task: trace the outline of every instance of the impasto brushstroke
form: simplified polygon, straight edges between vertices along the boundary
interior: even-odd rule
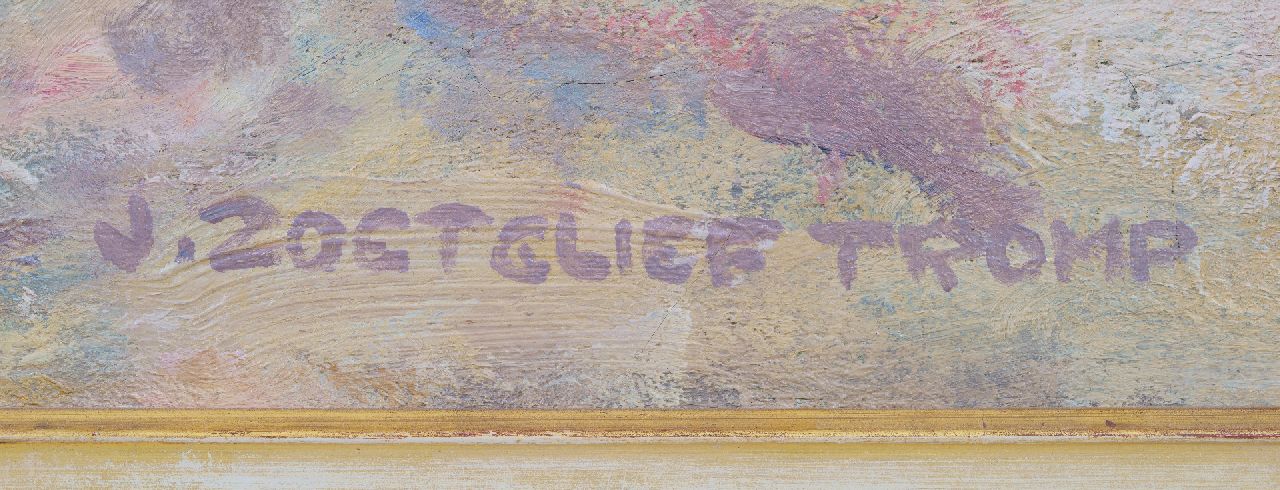
[[[1279,399],[1280,210],[1270,202],[1280,176],[1280,5],[1255,1],[1143,1],[510,0],[50,0],[0,5],[0,407],[204,407],[429,408],[1276,406]]]

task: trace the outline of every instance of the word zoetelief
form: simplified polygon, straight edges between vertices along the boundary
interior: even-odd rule
[[[916,279],[931,268],[945,292],[959,284],[950,262],[984,257],[991,275],[1007,285],[1036,276],[1048,259],[1040,234],[1018,223],[979,230],[959,220],[938,220],[924,225],[899,225],[874,221],[850,221],[813,224],[807,230],[812,239],[837,248],[836,267],[841,282],[847,290],[855,280],[859,250],[898,246],[906,260],[908,270]],[[785,229],[779,221],[752,217],[715,218],[703,222],[681,216],[661,216],[642,223],[641,262],[648,277],[672,284],[687,283],[700,256],[681,253],[674,244],[695,239],[705,240],[705,255],[713,287],[732,286],[743,279],[737,271],[753,272],[765,269],[765,250]],[[1051,224],[1056,280],[1069,283],[1074,262],[1104,251],[1106,276],[1112,279],[1128,267],[1135,281],[1149,281],[1151,266],[1173,264],[1191,252],[1198,240],[1194,231],[1182,221],[1152,220],[1130,226],[1127,256],[1118,218],[1112,218],[1103,228],[1082,238],[1059,219]],[[368,270],[406,272],[409,268],[408,250],[389,250],[386,242],[371,238],[372,232],[409,229],[415,222],[438,229],[440,266],[450,272],[456,264],[460,234],[493,224],[494,219],[477,206],[446,202],[414,216],[391,206],[372,210],[359,219],[352,242],[355,265]],[[246,225],[208,253],[210,267],[217,272],[273,266],[280,262],[279,245],[248,246],[255,234],[278,222],[278,212],[269,203],[249,195],[224,200],[201,210],[200,219],[215,224],[236,216]],[[624,218],[614,226],[615,246],[613,262],[603,253],[578,250],[576,217],[571,213],[559,213],[554,230],[556,260],[563,271],[578,280],[598,281],[608,277],[614,264],[621,273],[632,268],[632,223]],[[505,278],[529,284],[543,284],[550,271],[550,262],[539,259],[527,240],[544,240],[551,224],[541,215],[514,217],[501,226],[489,260],[491,268]],[[296,268],[332,271],[343,254],[348,229],[338,218],[318,210],[299,213],[286,233],[286,250]],[[148,202],[136,195],[129,200],[130,234],[126,235],[105,222],[96,223],[93,236],[104,259],[124,270],[133,272],[154,245],[152,219]],[[180,241],[177,262],[193,261],[195,245],[188,237]],[[316,253],[307,253],[301,239],[311,229],[322,239]],[[1028,256],[1021,265],[1012,265],[1007,248],[1015,241]],[[938,250],[925,247],[925,241],[936,238],[951,239],[957,246]],[[1168,240],[1169,246],[1153,248],[1148,244],[1152,238]]]

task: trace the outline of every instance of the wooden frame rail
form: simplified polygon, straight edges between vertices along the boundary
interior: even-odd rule
[[[1213,409],[1157,408],[1113,409],[1081,409],[846,410],[321,410],[255,409],[237,410],[173,409],[0,409],[0,440],[189,439],[226,438],[454,438],[478,436],[657,437],[766,437],[837,438],[1033,436],[1107,437],[1280,438],[1280,408]]]

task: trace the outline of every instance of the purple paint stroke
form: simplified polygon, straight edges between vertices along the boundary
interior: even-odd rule
[[[478,226],[491,224],[494,220],[477,207],[460,203],[447,203],[435,206],[426,212],[417,214],[415,218],[417,222],[430,225],[440,229],[439,239],[441,243],[439,251],[441,267],[444,272],[450,272],[455,268],[460,232],[466,230],[475,230]]]
[[[579,250],[577,244],[578,240],[576,218],[572,213],[560,213],[555,233],[556,253],[561,267],[566,273],[575,278],[584,280],[597,281],[605,279],[610,274],[611,265],[607,257],[602,254],[594,252]]]
[[[1150,280],[1150,266],[1155,265],[1170,265],[1186,257],[1198,243],[1198,236],[1189,226],[1180,221],[1154,220],[1133,225],[1130,229],[1130,254],[1133,279],[1139,282],[1146,282]],[[1148,243],[1150,238],[1159,238],[1171,242],[1167,247],[1149,248]]]
[[[519,266],[510,256],[511,247],[526,238],[544,239],[548,223],[546,219],[540,216],[520,216],[512,219],[505,224],[498,235],[499,244],[492,248],[490,264],[493,270],[506,278],[529,284],[540,284],[546,281],[550,268],[550,262],[538,259],[532,247],[527,243],[520,243],[517,252],[520,262]]]
[[[857,276],[858,249],[876,247],[880,248],[893,246],[893,226],[889,223],[869,221],[852,221],[854,222],[817,223],[808,227],[807,231],[812,238],[824,244],[837,246],[837,269],[840,280],[845,289],[849,290]]]
[[[698,72],[665,77],[666,82],[698,87],[732,125],[760,139],[781,144],[820,148],[832,162],[857,155],[910,172],[929,195],[938,197],[946,214],[982,229],[1020,222],[1040,212],[1040,196],[1036,190],[985,170],[983,160],[999,158],[989,137],[1000,130],[988,121],[992,113],[943,62],[909,53],[905,39],[886,39],[885,32],[854,28],[849,21],[849,12],[819,8],[783,9],[768,5],[756,6],[732,0],[710,2],[673,22],[671,12],[638,10],[610,15],[592,10],[540,12],[530,3],[507,4],[497,1],[446,3],[402,1],[406,5],[430,13],[432,33],[460,31],[485,34],[474,52],[489,53],[486,64],[530,58],[551,47],[609,57],[606,86],[615,91],[647,86],[630,82],[647,79],[658,65],[678,65]],[[818,199],[822,200],[838,176],[818,176]],[[612,35],[617,18],[645,18]],[[613,104],[597,103],[599,116],[618,115]],[[616,74],[637,73],[618,84]]]
[[[762,250],[766,243],[776,241],[784,229],[783,225],[777,220],[747,217],[723,218],[712,220],[709,226],[706,240],[708,268],[713,286],[718,287],[732,286],[744,280],[733,273],[734,268],[747,272],[756,272],[765,269],[765,257]]]
[[[1053,259],[1057,281],[1065,283],[1070,282],[1074,261],[1095,256],[1099,249],[1105,252],[1105,276],[1109,281],[1119,276],[1128,263],[1122,243],[1121,223],[1118,217],[1112,216],[1106,225],[1100,230],[1081,238],[1063,220],[1054,220],[1051,225],[1053,244],[1055,251]]]
[[[118,67],[139,86],[152,91],[167,91],[178,90],[211,76],[226,77],[257,66],[269,66],[287,54],[286,28],[289,18],[288,3],[268,0],[213,0],[198,2],[179,0],[148,0],[137,7],[107,21],[105,27],[106,40],[112,48]]]
[[[201,210],[199,215],[201,220],[215,225],[231,217],[238,217],[245,225],[225,241],[212,249],[209,254],[210,267],[217,272],[272,266],[278,263],[277,244],[269,243],[258,246],[250,246],[256,233],[271,228],[278,220],[278,211],[264,200],[251,196],[237,196],[220,201]]]
[[[129,234],[125,235],[106,222],[96,222],[93,231],[94,239],[103,258],[124,271],[134,272],[143,259],[149,254],[154,243],[152,216],[148,202],[138,194],[130,196],[128,203],[128,214],[130,219]]]
[[[711,85],[711,100],[733,125],[761,139],[791,145],[816,147],[835,157],[859,155],[895,166],[912,174],[927,193],[941,197],[950,215],[983,228],[1020,221],[1039,211],[1038,192],[982,171],[981,159],[990,153],[985,108],[942,63],[906,54],[902,48],[874,51],[869,39],[852,34],[835,20],[836,14],[827,10],[808,9],[786,15],[767,26],[744,66],[721,66]],[[723,19],[725,24],[744,24],[746,19]]]
[[[322,270],[328,272],[334,271],[337,262],[341,256],[345,240],[342,236],[347,232],[346,227],[335,217],[327,213],[316,211],[304,211],[295,218],[290,228],[286,233],[286,250],[297,268],[312,270]],[[308,257],[301,241],[308,229],[315,229],[320,236],[324,237],[321,241],[319,249],[313,256]]]
[[[697,223],[691,219],[680,216],[663,216],[646,221],[643,226],[643,237],[642,248],[643,264],[649,277],[673,284],[683,284],[690,278],[694,265],[698,259],[696,255],[681,255],[678,248],[672,243],[689,239]]]
[[[365,234],[351,239],[355,249],[353,253],[358,265],[363,268],[376,271],[386,271],[407,272],[409,268],[408,250],[389,250],[386,241],[376,240]],[[376,209],[366,214],[355,228],[358,233],[370,233],[380,231],[386,231],[407,230],[410,225],[410,219],[407,213],[397,208],[384,207]]]
[[[986,237],[985,252],[988,268],[994,278],[1005,284],[1011,284],[1032,278],[1038,275],[1047,258],[1043,241],[1036,232],[1020,224],[1010,224],[991,229]],[[1021,266],[1012,266],[1008,251],[1009,244],[1017,242],[1021,248],[1029,257]]]

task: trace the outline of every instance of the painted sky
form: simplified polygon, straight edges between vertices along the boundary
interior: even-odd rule
[[[589,1],[51,0],[0,4],[0,405],[63,407],[1006,407],[1021,406],[1276,405],[1279,397],[1280,212],[1270,196],[1280,182],[1280,7],[1263,1],[1140,1],[1136,2],[716,0]],[[994,276],[979,244],[965,250],[962,236],[1003,234],[1016,225],[1041,238],[1048,261],[1015,276]],[[727,236],[717,220],[770,237],[759,268],[722,281],[705,247]],[[815,240],[823,224],[857,220],[887,223],[886,239],[860,252],[856,277],[837,271],[837,248]],[[1141,223],[1183,223],[1198,236],[1186,255],[1132,274],[1134,235],[1176,229]],[[1116,261],[1081,254],[1066,282],[1054,262],[1060,228],[1085,236],[1116,224]],[[694,257],[679,282],[645,268],[645,222],[662,216],[652,230],[691,234],[672,252]],[[511,280],[490,262],[504,236],[513,265],[547,263],[541,282]],[[913,244],[922,250],[954,249],[952,284],[903,255]],[[574,222],[576,250],[557,248],[567,216]],[[245,246],[258,254],[218,261],[219,252]],[[385,250],[404,250],[403,260],[367,261]],[[1176,247],[1179,240],[1157,237],[1143,247]],[[636,261],[629,269],[617,262],[628,246]],[[224,247],[246,225],[260,229]]]

